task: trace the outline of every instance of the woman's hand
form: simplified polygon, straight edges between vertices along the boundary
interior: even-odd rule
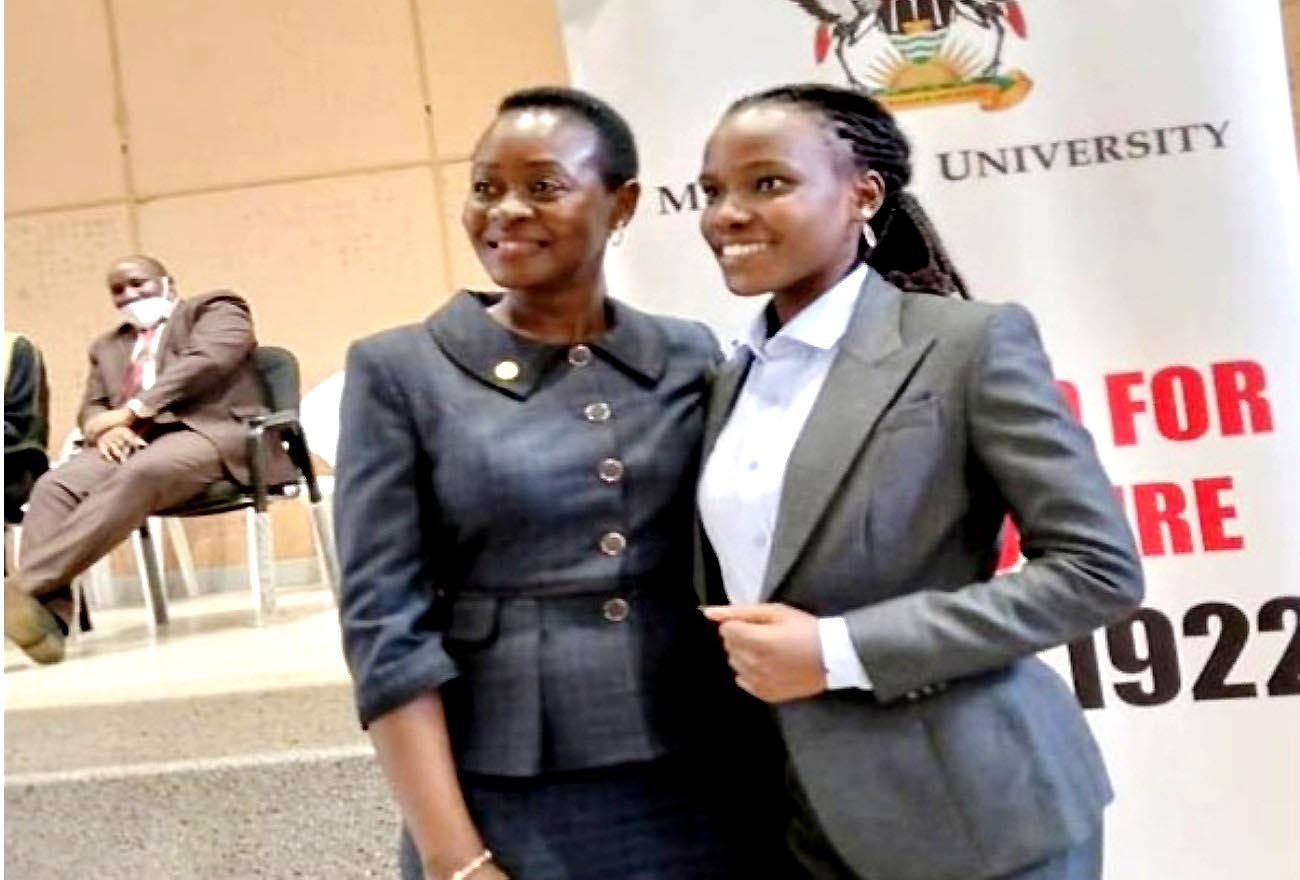
[[[826,690],[826,677],[823,665],[817,617],[779,602],[751,605],[710,606],[703,609],[705,616],[716,623],[739,687],[765,702],[778,703],[810,697]]]

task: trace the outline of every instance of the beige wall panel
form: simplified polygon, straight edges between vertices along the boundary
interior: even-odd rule
[[[442,160],[467,159],[479,134],[492,117],[495,106],[504,94],[522,86],[567,83],[568,76],[555,0],[418,0],[425,52],[437,153]]]
[[[51,388],[51,452],[56,455],[74,424],[86,374],[88,349],[92,339],[113,325],[115,317],[103,279],[112,261],[130,252],[124,205],[7,219],[5,226],[5,327],[29,335],[43,350]],[[222,515],[186,522],[196,563],[201,566],[244,566],[243,515]],[[309,519],[304,505],[282,502],[271,509],[278,558],[306,557],[312,554]],[[113,553],[113,570],[120,574],[135,574],[135,560],[128,546]],[[173,562],[170,552],[167,561],[170,569]]]
[[[453,289],[466,288],[484,290],[497,288],[482,267],[462,227],[461,214],[464,201],[469,188],[469,162],[448,163],[440,169],[442,182],[441,189],[444,211],[443,221],[446,225],[450,255],[450,273]]]
[[[347,0],[223,0],[219,2],[176,2],[172,0],[114,0],[136,187],[141,194],[149,195],[429,159],[408,0],[374,0],[364,3]]]
[[[141,235],[145,250],[160,257],[174,273],[181,291],[195,293],[218,287],[232,288],[251,299],[260,341],[287,346],[299,356],[305,391],[341,367],[350,340],[401,323],[419,320],[446,297],[438,218],[430,170],[419,168],[162,199],[141,208]]]
[[[7,219],[5,225],[5,327],[28,335],[43,351],[50,383],[51,403],[51,445],[56,453],[74,424],[88,368],[87,354],[92,340],[112,326],[115,316],[105,284],[105,274],[114,260],[130,252],[126,206],[114,206]]]
[[[122,198],[125,194],[117,130],[115,126],[111,69],[102,0],[9,0],[4,4],[5,46],[5,210],[9,212]]]

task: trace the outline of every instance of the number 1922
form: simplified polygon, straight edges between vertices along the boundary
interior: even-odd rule
[[[1300,696],[1300,596],[1281,596],[1263,603],[1253,621],[1258,632],[1290,631],[1290,637],[1265,683],[1233,679],[1234,668],[1252,632],[1251,619],[1242,609],[1224,602],[1207,602],[1193,606],[1181,618],[1181,636],[1195,638],[1212,636],[1212,622],[1217,621],[1217,637],[1209,655],[1191,687],[1192,699],[1200,701],[1259,697],[1261,688],[1267,696]],[[1104,630],[1107,657],[1115,672],[1138,679],[1114,682],[1114,693],[1125,703],[1136,706],[1152,706],[1167,703],[1179,694],[1183,685],[1175,623],[1163,613],[1151,608],[1141,608],[1131,617]],[[1097,646],[1097,632],[1069,645],[1068,650],[1075,693],[1084,709],[1101,709],[1106,705]],[[1146,648],[1140,648],[1136,633],[1141,628]]]

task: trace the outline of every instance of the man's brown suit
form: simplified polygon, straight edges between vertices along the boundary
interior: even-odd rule
[[[248,304],[234,292],[218,291],[179,301],[166,322],[157,353],[155,382],[133,396],[157,416],[135,427],[148,444],[121,463],[106,460],[91,447],[44,475],[34,486],[24,524],[20,573],[23,588],[37,596],[59,590],[139,527],[150,514],[188,500],[217,480],[233,477],[240,484],[250,481],[244,420],[266,410],[254,358],[256,343]],[[124,322],[92,343],[86,390],[78,420],[83,429],[95,415],[123,406],[137,330]],[[271,477],[287,474],[287,461],[278,449],[270,451]]]

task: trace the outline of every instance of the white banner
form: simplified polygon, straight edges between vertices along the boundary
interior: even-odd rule
[[[1038,317],[1056,368],[1097,442],[1142,546],[1148,579],[1147,606],[1136,618],[1048,658],[1075,687],[1108,759],[1119,797],[1107,815],[1107,877],[1113,880],[1296,880],[1300,875],[1300,201],[1278,5],[1270,0],[1113,0],[1000,2],[1001,16],[983,26],[957,13],[978,5],[964,0],[560,0],[573,81],[607,98],[629,118],[641,146],[645,195],[625,244],[611,255],[611,290],[643,308],[705,318],[726,337],[755,309],[728,294],[698,232],[700,195],[693,185],[707,135],[730,100],[761,87],[803,79],[858,84],[892,104],[914,144],[915,191],[934,219],[976,298],[1024,302]]]

